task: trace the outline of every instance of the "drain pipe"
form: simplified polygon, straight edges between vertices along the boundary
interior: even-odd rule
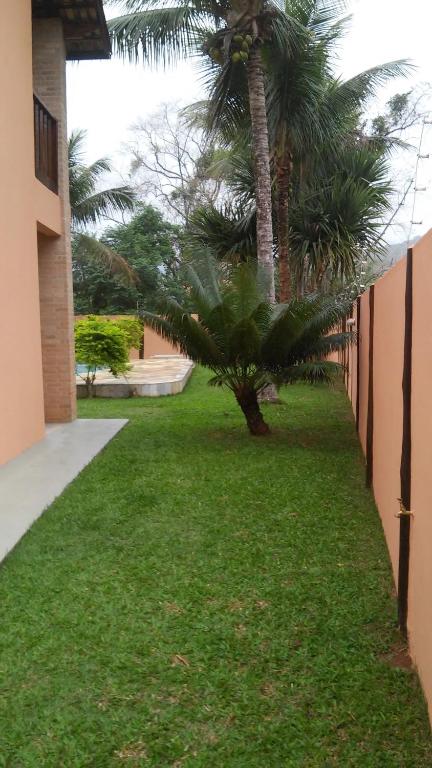
[[[413,309],[413,250],[409,248],[407,254],[405,302],[405,321],[404,354],[402,387],[403,397],[403,427],[400,472],[401,496],[399,500],[400,510],[397,516],[400,522],[399,545],[398,591],[398,622],[401,633],[406,639],[407,635],[408,601],[410,547],[411,519],[412,515],[411,506],[411,411],[412,385],[412,331]]]

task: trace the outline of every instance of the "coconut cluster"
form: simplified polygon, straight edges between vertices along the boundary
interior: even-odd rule
[[[245,62],[249,59],[249,54],[253,41],[251,34],[245,34],[237,33],[232,40],[229,53],[231,60],[234,64]],[[213,61],[218,64],[222,64],[224,60],[224,51],[223,42],[221,38],[209,40],[205,47],[205,50]]]
[[[247,34],[243,34],[237,33],[233,38],[230,54],[231,56],[231,61],[234,63],[246,62],[249,58],[249,52],[253,42],[251,35]]]

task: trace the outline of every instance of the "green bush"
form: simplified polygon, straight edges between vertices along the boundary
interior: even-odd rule
[[[122,317],[111,321],[125,332],[127,340],[128,350],[134,348],[139,350],[141,344],[143,333],[143,324],[141,320],[134,316]]]
[[[115,377],[129,370],[128,360],[129,356],[128,335],[117,323],[92,316],[87,318],[79,321],[75,325],[75,352],[77,364],[86,365],[87,371],[86,375],[82,377],[86,384],[88,397],[92,397],[94,393],[94,385],[97,368],[107,368]]]

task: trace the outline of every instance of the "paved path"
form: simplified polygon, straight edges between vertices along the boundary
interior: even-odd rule
[[[8,463],[0,467],[0,561],[6,556],[33,523],[89,462],[93,459],[127,422],[127,419],[80,419],[67,424],[47,425],[45,438]]]

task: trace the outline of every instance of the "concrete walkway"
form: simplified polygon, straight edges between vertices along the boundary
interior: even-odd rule
[[[41,514],[79,473],[121,429],[128,421],[124,419],[79,419],[69,424],[47,425],[46,438],[0,468],[0,561],[4,558]]]

